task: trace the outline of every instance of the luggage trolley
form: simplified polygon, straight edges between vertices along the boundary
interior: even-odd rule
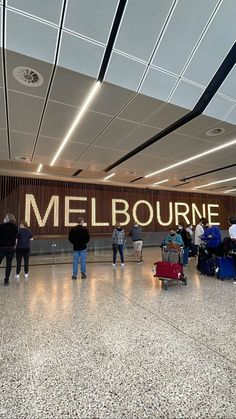
[[[154,264],[156,269],[155,275],[154,276],[158,278],[162,283],[162,287],[166,290],[168,290],[169,282],[174,283],[181,283],[187,286],[187,278],[184,274],[183,269],[183,248],[169,248],[165,245],[162,250],[162,261],[159,261]]]

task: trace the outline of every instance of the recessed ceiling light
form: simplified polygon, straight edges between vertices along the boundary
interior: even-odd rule
[[[28,159],[28,157],[26,156],[15,156],[15,159],[21,161],[27,161]]]
[[[225,131],[225,129],[223,128],[218,127],[220,128],[215,128],[211,129],[206,132],[206,135],[211,137],[216,136],[218,136],[224,133]]]
[[[42,85],[44,80],[42,75],[39,72],[32,68],[24,66],[19,66],[15,68],[14,68],[13,72],[12,72],[15,79],[20,83],[28,87],[38,87]]]
[[[231,146],[236,145],[236,139],[233,140],[224,144],[211,149],[204,152],[198,154],[174,164],[171,165],[157,171],[151,173],[145,176],[146,179],[155,175],[171,169],[185,164],[189,162],[200,158],[215,152],[219,151],[223,149]]]
[[[234,178],[230,178],[217,181],[202,185],[192,188],[194,189],[198,189],[206,187],[217,184],[227,182],[234,180],[236,180],[236,177],[232,177]]]

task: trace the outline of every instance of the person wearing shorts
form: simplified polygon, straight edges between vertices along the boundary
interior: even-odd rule
[[[142,230],[140,226],[136,223],[135,223],[132,228],[130,232],[130,235],[132,238],[134,250],[136,264],[137,262],[138,264],[142,262],[142,248],[143,244],[142,235]]]

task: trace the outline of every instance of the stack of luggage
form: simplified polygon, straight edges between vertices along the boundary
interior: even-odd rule
[[[235,268],[232,257],[230,256],[230,252],[225,246],[225,244],[230,239],[226,238],[225,243],[223,240],[222,251],[222,256],[217,256],[210,254],[205,246],[199,246],[199,253],[197,269],[200,271],[201,275],[214,276],[216,275],[218,279],[224,280],[225,278],[232,279],[236,278],[236,273]]]
[[[171,282],[180,282],[187,286],[187,279],[183,271],[183,266],[182,262],[183,254],[183,248],[169,248],[165,245],[162,249],[162,261],[159,261],[154,264],[156,271],[154,276],[160,278],[158,279],[162,281],[162,285],[165,290],[169,289],[168,288],[168,284],[171,280]]]
[[[201,275],[214,276],[215,274],[215,261],[212,255],[207,250],[206,245],[205,247],[204,245],[199,247],[199,252],[197,268],[200,271]]]

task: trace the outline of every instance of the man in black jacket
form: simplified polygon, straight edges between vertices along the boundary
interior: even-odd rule
[[[9,279],[11,271],[12,265],[12,261],[14,256],[16,241],[17,230],[18,231],[15,218],[13,214],[8,213],[5,217],[3,224],[0,224],[0,265],[5,256],[6,258],[6,266],[4,284],[5,286],[9,285]]]
[[[83,226],[84,220],[81,216],[78,219],[78,225],[74,227],[70,230],[68,238],[69,240],[73,245],[73,268],[72,279],[77,279],[78,269],[79,260],[80,260],[81,268],[81,275],[82,279],[86,278],[86,269],[87,247],[87,243],[89,242],[90,238],[89,232],[87,228]]]

